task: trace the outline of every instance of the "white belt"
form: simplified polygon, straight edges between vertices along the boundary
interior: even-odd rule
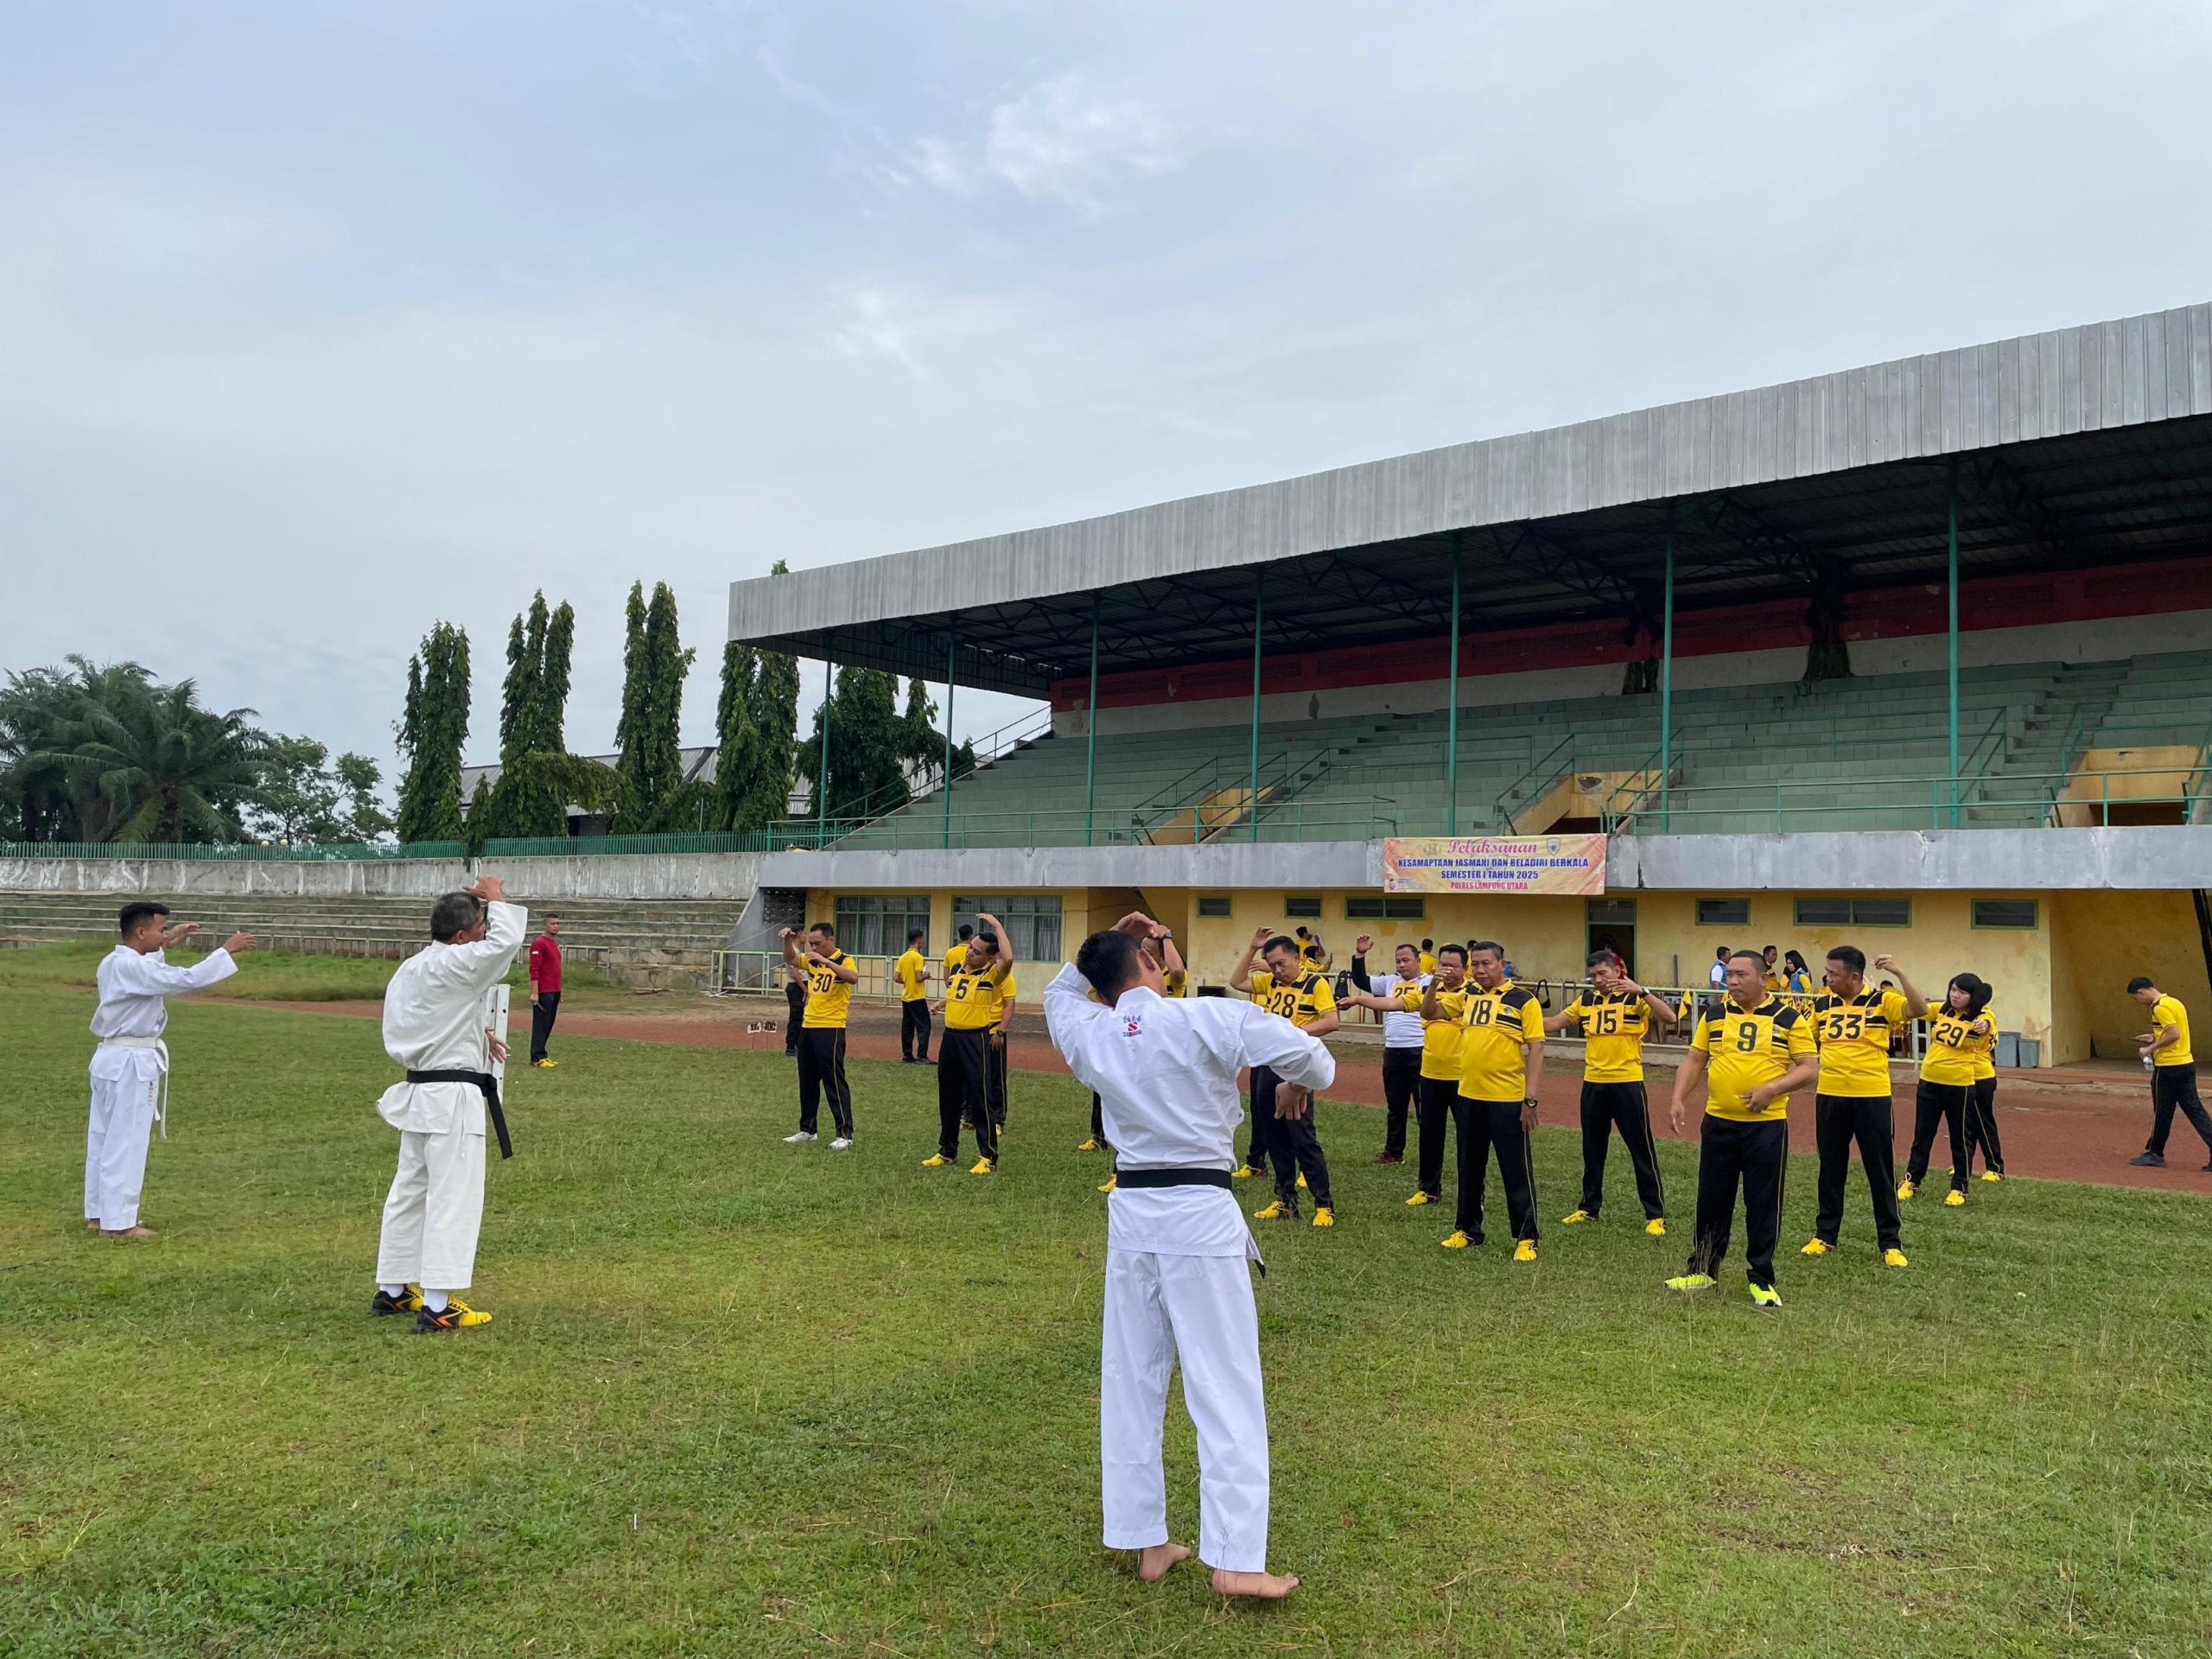
[[[162,1062],[155,1099],[155,1121],[162,1139],[167,1139],[166,1123],[168,1097],[169,1055],[162,1037],[114,1036],[101,1039],[100,1046],[152,1051],[158,1053]]]

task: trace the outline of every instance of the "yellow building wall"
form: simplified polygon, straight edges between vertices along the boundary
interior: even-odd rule
[[[2144,976],[2181,1000],[2196,1019],[2212,1020],[2212,982],[2209,981],[2194,906],[2190,892],[2066,892],[2048,896],[2057,923],[2056,950],[2065,964],[2059,1011],[2057,1047],[2062,1059],[2133,1057],[2135,1036],[2146,1027],[2145,1011],[2124,991],[2129,978]]]

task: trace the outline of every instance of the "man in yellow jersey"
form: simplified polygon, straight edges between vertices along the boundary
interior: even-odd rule
[[[1516,1241],[1515,1262],[1535,1262],[1539,1233],[1529,1140],[1535,1123],[1544,1052],[1542,1010],[1535,995],[1506,976],[1504,948],[1495,941],[1478,940],[1470,946],[1468,963],[1471,980],[1459,1018],[1459,1082],[1452,1109],[1458,1141],[1457,1225],[1442,1246],[1459,1249],[1484,1243],[1483,1212],[1489,1158],[1495,1148]],[[1442,1018],[1444,1009],[1433,984],[1422,1004],[1424,1019]]]
[[[1768,944],[1761,951],[1764,987],[1770,993],[1778,992],[1784,988],[1785,983],[1783,969],[1779,959],[1779,948],[1774,944]]]
[[[1300,968],[1311,972],[1326,972],[1331,965],[1330,955],[1318,934],[1300,925],[1294,931]]]
[[[2150,1010],[2151,1030],[2138,1036],[2139,1053],[2151,1071],[2153,1118],[2152,1133],[2145,1151],[2129,1160],[2134,1166],[2164,1167],[2164,1149],[2177,1109],[2183,1112],[2212,1154],[2212,1118],[2200,1102],[2186,1009],[2178,999],[2160,991],[2150,979],[2139,976],[2128,982],[2128,993]],[[2212,1158],[2202,1167],[2212,1172]]]
[[[1392,972],[1369,974],[1365,957],[1375,946],[1371,936],[1362,934],[1355,942],[1349,971],[1353,989],[1344,1001],[1380,1012],[1383,1017],[1382,1084],[1386,1106],[1385,1145],[1375,1162],[1385,1165],[1402,1164],[1409,1119],[1417,1116],[1421,1060],[1425,1045],[1418,997],[1424,982],[1417,947],[1408,941],[1395,948]],[[1410,989],[1416,993],[1411,1007],[1407,1007],[1400,990]]]
[[[1439,958],[1433,939],[1424,938],[1420,944],[1418,957],[1420,973],[1432,975],[1437,971]]]
[[[1669,1118],[1676,1135],[1683,1131],[1685,1106],[1701,1087],[1705,1092],[1693,1243],[1685,1274],[1667,1281],[1669,1289],[1690,1293],[1715,1287],[1714,1271],[1727,1253],[1738,1186],[1742,1189],[1746,1229],[1747,1274],[1751,1301],[1761,1309],[1781,1306],[1772,1271],[1786,1182],[1789,1095],[1815,1077],[1817,1064],[1808,1015],[1786,1004],[1766,988],[1761,955],[1745,950],[1729,957],[1726,1000],[1704,1013],[1675,1082]]]
[[[1894,1119],[1889,1058],[1892,1038],[1913,1017],[1902,991],[1866,986],[1865,953],[1853,945],[1841,944],[1827,953],[1824,992],[1813,998],[1811,1012],[1819,1061],[1815,1104],[1819,1163],[1816,1230],[1801,1253],[1815,1257],[1833,1252],[1838,1246],[1852,1147],[1855,1141],[1867,1180],[1884,1263],[1900,1269],[1909,1264],[1901,1247],[1900,1213],[1895,1190]]]
[[[1973,1050],[1974,1079],[1967,1118],[1967,1157],[1970,1166],[1974,1154],[1979,1150],[1984,1166],[1980,1179],[1992,1183],[2002,1181],[2005,1162],[1993,1109],[1997,1081],[1993,1057],[2000,1021],[1993,1006],[1985,1006],[1983,1013],[1992,1027],[1987,1040]]]
[[[1187,995],[1187,972],[1171,931],[1156,924],[1149,924],[1151,930],[1138,945],[1141,951],[1152,957],[1161,974],[1162,995],[1173,1000]],[[1078,1145],[1077,1151],[1113,1150],[1103,1124],[1103,1097],[1095,1090],[1091,1096],[1090,1132],[1087,1139]],[[1107,1181],[1097,1187],[1098,1192],[1109,1193],[1116,1189],[1117,1178],[1110,1173]]]
[[[1904,1179],[1896,1189],[1899,1201],[1910,1201],[1925,1179],[1938,1124],[1948,1127],[1952,1159],[1949,1189],[1944,1203],[1952,1208],[1965,1205],[1970,1160],[1968,1116],[1973,1108],[1974,1056],[1986,1044],[1993,1044],[1994,1027],[1986,1013],[1991,988],[1974,974],[1963,972],[1949,980],[1942,1000],[1929,1000],[1891,956],[1881,955],[1873,959],[1876,969],[1894,975],[1913,1013],[1929,1023],[1929,1042],[1921,1066],[1915,1103],[1915,1128]]]
[[[938,1058],[940,1133],[937,1153],[924,1160],[925,1167],[944,1167],[957,1162],[963,1119],[974,1126],[978,1157],[971,1174],[995,1173],[999,1154],[999,1129],[1002,1111],[992,1099],[993,1046],[1002,1039],[1001,1026],[1010,1009],[1016,989],[1005,930],[994,916],[979,912],[979,925],[971,936],[961,966],[948,974],[943,1006],[944,1026]]]
[[[955,943],[947,950],[943,964],[947,975],[964,965],[969,945],[976,931],[971,924],[961,924],[957,930]]]
[[[1459,1026],[1467,990],[1465,950],[1458,944],[1446,944],[1438,953],[1436,967],[1426,983],[1400,984],[1396,991],[1406,1011],[1421,1015],[1423,1036],[1417,1106],[1418,1149],[1416,1192],[1405,1201],[1409,1207],[1440,1202],[1447,1128],[1452,1120],[1459,1087]],[[1429,1018],[1424,1008],[1433,994],[1440,1017]]]
[[[851,988],[860,976],[851,957],[836,947],[834,925],[817,921],[802,936],[793,928],[782,929],[781,937],[787,967],[805,977],[805,1000],[798,1052],[799,1124],[798,1132],[784,1138],[788,1144],[815,1142],[820,1097],[827,1093],[836,1130],[830,1149],[849,1150],[855,1134],[851,1098],[845,1070],[846,1041]]]
[[[901,1060],[905,1063],[929,1063],[929,1044],[931,1028],[926,984],[931,969],[920,949],[925,936],[922,929],[913,929],[907,934],[907,949],[893,963],[893,973],[901,991]]]
[[[1287,1118],[1276,1110],[1277,1075],[1264,1066],[1251,1069],[1249,1081],[1253,1123],[1244,1174],[1265,1173],[1268,1156],[1273,1154],[1275,1198],[1254,1213],[1260,1219],[1296,1219],[1299,1214],[1298,1188],[1302,1178],[1314,1196],[1316,1228],[1334,1226],[1333,1204],[1327,1164],[1319,1142],[1310,1096],[1298,1116]],[[1321,974],[1304,968],[1297,942],[1262,928],[1255,933],[1230,978],[1230,988],[1247,994],[1262,1008],[1287,1019],[1317,1039],[1338,1028],[1339,1020],[1333,995]],[[1256,954],[1268,963],[1263,970],[1252,967]]]
[[[1645,1233],[1657,1237],[1666,1232],[1663,1188],[1657,1167],[1642,1061],[1642,1046],[1653,1020],[1670,1024],[1676,1013],[1666,1001],[1636,983],[1611,950],[1600,950],[1586,958],[1592,988],[1542,1023],[1547,1033],[1569,1032],[1585,1043],[1584,1074],[1580,1103],[1584,1172],[1580,1203],[1561,1223],[1565,1226],[1598,1220],[1611,1133],[1617,1126],[1632,1161],[1638,1197],[1646,1215]]]

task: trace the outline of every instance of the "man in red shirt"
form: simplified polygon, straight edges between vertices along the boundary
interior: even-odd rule
[[[528,955],[528,973],[531,994],[531,1033],[530,1065],[550,1069],[558,1065],[546,1054],[548,1040],[554,1026],[561,997],[562,980],[562,954],[557,940],[561,922],[558,913],[549,912],[543,918],[543,932],[530,944]]]

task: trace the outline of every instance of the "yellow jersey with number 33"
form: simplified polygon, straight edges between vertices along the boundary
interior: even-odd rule
[[[1855,1098],[1889,1097],[1892,1091],[1889,1059],[1891,1038],[1911,1017],[1909,1003],[1899,990],[1867,988],[1847,1000],[1828,992],[1815,997],[1811,1007],[1814,1033],[1820,1054],[1816,1092],[1825,1096]]]

